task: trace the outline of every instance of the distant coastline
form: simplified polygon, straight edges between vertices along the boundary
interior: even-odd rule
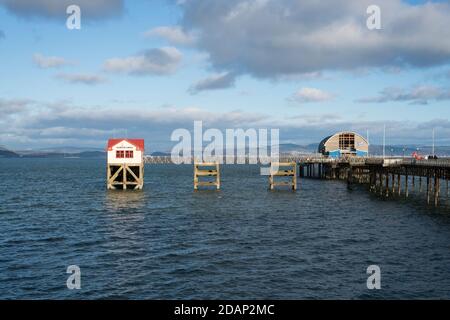
[[[4,146],[0,146],[0,158],[85,158],[97,158],[101,159],[106,158],[106,152],[99,148],[66,147],[30,150],[12,150]],[[397,145],[386,145],[386,156],[410,156],[414,152],[424,155],[428,155],[432,153],[432,146],[409,145],[407,146]],[[279,149],[281,154],[291,154],[295,155],[304,154],[312,154],[317,152],[317,144],[300,145],[296,144],[280,144]],[[450,146],[435,146],[435,154],[440,157],[450,157]],[[383,155],[383,145],[370,145],[369,150],[369,155]],[[146,155],[155,156],[170,156],[170,152],[164,151],[155,151]]]

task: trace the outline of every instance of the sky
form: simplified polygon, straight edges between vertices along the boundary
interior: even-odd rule
[[[74,146],[103,148],[110,137],[145,138],[149,150],[167,151],[177,143],[169,139],[174,129],[185,128],[192,131],[194,121],[203,121],[205,128],[256,128],[279,128],[281,143],[316,144],[324,137],[339,131],[348,130],[370,135],[370,143],[381,144],[385,125],[387,144],[410,145],[431,145],[433,128],[437,145],[450,145],[450,1],[352,0],[321,1],[313,0],[132,0],[0,0],[0,145],[16,150]],[[77,4],[81,11],[81,29],[67,29],[67,6]],[[369,4],[380,7],[381,29],[370,30],[367,26]]]

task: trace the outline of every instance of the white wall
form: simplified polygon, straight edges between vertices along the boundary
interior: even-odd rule
[[[131,144],[126,141],[123,141],[117,144],[118,145],[113,146],[111,151],[108,150],[107,158],[107,162],[110,164],[141,164],[143,161],[143,152],[141,151],[137,151],[135,146]],[[116,158],[116,151],[133,151],[133,158]]]

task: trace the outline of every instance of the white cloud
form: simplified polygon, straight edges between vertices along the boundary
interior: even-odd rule
[[[51,56],[45,56],[39,53],[37,53],[33,55],[33,60],[36,65],[41,68],[47,69],[50,68],[58,68],[64,66],[66,66],[72,64],[72,63],[61,57]]]
[[[74,74],[61,73],[56,75],[56,78],[61,79],[67,82],[75,84],[78,83],[89,85],[93,85],[102,83],[106,81],[107,80],[103,77],[95,74],[84,74],[80,73]]]
[[[182,59],[182,53],[173,47],[163,47],[161,48],[154,48],[137,55],[123,58],[112,58],[107,60],[104,64],[104,70],[109,72],[124,73],[134,75],[163,75],[170,74],[176,71]]]
[[[144,37],[157,37],[162,38],[168,41],[169,43],[177,45],[191,45],[195,43],[195,36],[191,33],[186,33],[181,27],[177,26],[161,26],[152,29],[144,33]]]
[[[304,87],[300,89],[293,95],[292,100],[293,100],[300,103],[321,102],[329,101],[329,100],[333,99],[333,95],[327,92],[314,88],[313,88]]]
[[[0,117],[0,140],[9,147],[40,147],[58,144],[80,146],[103,146],[109,137],[119,134],[124,134],[127,129],[128,135],[148,139],[151,153],[156,150],[165,151],[174,145],[170,140],[171,131],[178,128],[193,129],[193,120],[203,120],[206,128],[217,128],[222,130],[228,128],[279,128],[281,141],[294,141],[298,143],[316,143],[326,136],[338,131],[349,130],[364,133],[369,128],[373,143],[380,141],[384,123],[388,128],[389,143],[414,144],[429,143],[431,139],[431,129],[435,127],[439,134],[437,144],[450,144],[450,123],[445,118],[419,122],[405,121],[348,121],[338,115],[328,114],[317,115],[310,114],[294,116],[287,118],[245,112],[237,110],[230,112],[212,112],[205,108],[192,107],[184,108],[165,107],[161,108],[153,108],[149,106],[131,107],[125,104],[121,106],[76,106],[66,102],[52,103],[34,102],[32,107],[22,106],[28,100],[16,99],[5,102],[0,99],[0,114],[2,106],[16,105],[16,109],[13,117]],[[140,115],[130,118],[130,114]]]

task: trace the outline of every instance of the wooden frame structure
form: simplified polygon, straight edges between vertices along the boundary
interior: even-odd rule
[[[311,159],[306,159],[300,162],[300,176],[310,178],[347,180],[348,185],[357,184],[363,184],[367,185],[369,190],[374,193],[383,197],[398,197],[403,196],[407,198],[414,194],[418,196],[423,195],[426,200],[427,204],[434,204],[434,206],[438,206],[443,196],[448,199],[450,192],[449,186],[450,174],[450,159],[422,160],[418,160],[410,158],[387,159],[379,158],[357,158],[341,159],[313,158]]]
[[[220,170],[219,163],[215,162],[206,162],[204,163],[194,163],[194,190],[198,190],[199,186],[215,186],[218,191],[220,188]],[[213,181],[208,180],[204,181],[199,181],[199,178],[204,178],[206,177],[216,177]]]
[[[137,165],[123,164],[107,164],[107,189],[123,189],[142,190],[144,182],[144,164]]]
[[[275,162],[271,164],[269,179],[269,184],[270,190],[274,190],[275,186],[290,186],[293,191],[297,190],[297,162]],[[290,177],[289,181],[275,181],[275,177]],[[275,165],[278,169],[273,169]]]

